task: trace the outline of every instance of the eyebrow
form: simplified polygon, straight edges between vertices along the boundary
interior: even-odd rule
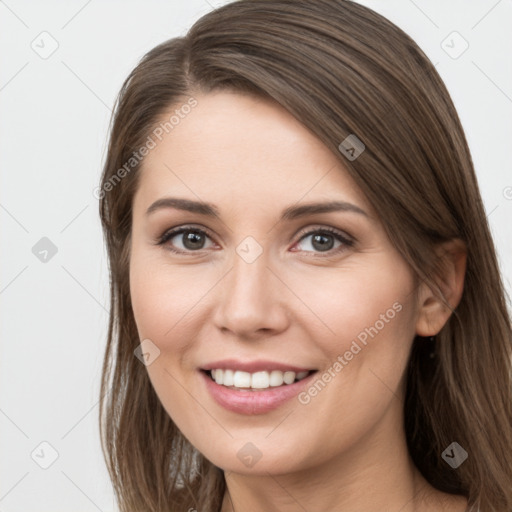
[[[369,217],[367,213],[359,207],[351,203],[343,201],[331,201],[327,202],[311,203],[296,206],[292,205],[283,210],[281,216],[281,220],[291,220],[313,214],[336,212],[340,211],[345,212],[354,212]],[[182,198],[164,197],[154,202],[146,211],[146,216],[154,212],[161,209],[171,208],[186,211],[203,215],[210,217],[219,217],[220,213],[217,207],[210,203],[196,201]]]

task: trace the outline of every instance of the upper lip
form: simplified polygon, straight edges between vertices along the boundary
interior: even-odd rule
[[[241,361],[233,359],[225,359],[206,364],[206,365],[201,368],[202,370],[223,369],[228,369],[248,372],[249,373],[253,373],[261,371],[269,371],[278,370],[283,372],[288,371],[292,371],[296,373],[306,371],[310,371],[313,369],[309,368],[300,367],[285,363],[265,360],[245,361]]]

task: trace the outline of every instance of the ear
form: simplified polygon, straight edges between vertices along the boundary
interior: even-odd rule
[[[421,283],[418,295],[418,316],[416,324],[416,334],[423,337],[435,336],[443,327],[460,301],[462,296],[465,276],[467,251],[464,243],[458,239],[453,239],[438,246],[437,255],[439,259],[439,269],[436,281],[437,288],[433,291],[425,282]]]

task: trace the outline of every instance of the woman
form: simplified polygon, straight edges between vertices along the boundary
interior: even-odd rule
[[[99,197],[111,274],[111,313],[103,373],[100,427],[107,462],[121,511],[400,511],[512,511],[512,446],[511,325],[495,252],[463,129],[447,90],[431,63],[410,37],[386,19],[367,8],[345,0],[239,0],[203,16],[184,37],[169,40],[150,51],[125,81],[117,102]]]

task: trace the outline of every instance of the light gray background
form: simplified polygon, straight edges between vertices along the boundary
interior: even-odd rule
[[[105,154],[107,129],[114,98],[123,81],[142,55],[160,42],[183,33],[202,14],[222,3],[211,0],[125,1],[32,1],[0,0],[0,117],[1,129],[0,246],[2,250],[0,281],[1,332],[0,471],[0,512],[37,511],[116,511],[112,490],[101,455],[97,425],[100,370],[104,350],[108,312],[108,273],[98,214],[98,202],[91,192],[97,186]],[[512,131],[511,0],[366,0],[360,2],[385,15],[412,36],[432,60],[447,85],[464,124],[509,293],[512,273],[511,248],[512,191],[511,154]],[[57,253],[43,262],[33,253],[33,247],[45,236],[57,247]],[[54,449],[59,456],[46,470],[39,466],[51,463]],[[461,36],[470,46],[456,58],[464,43]],[[55,52],[47,56],[53,45],[59,44]]]

